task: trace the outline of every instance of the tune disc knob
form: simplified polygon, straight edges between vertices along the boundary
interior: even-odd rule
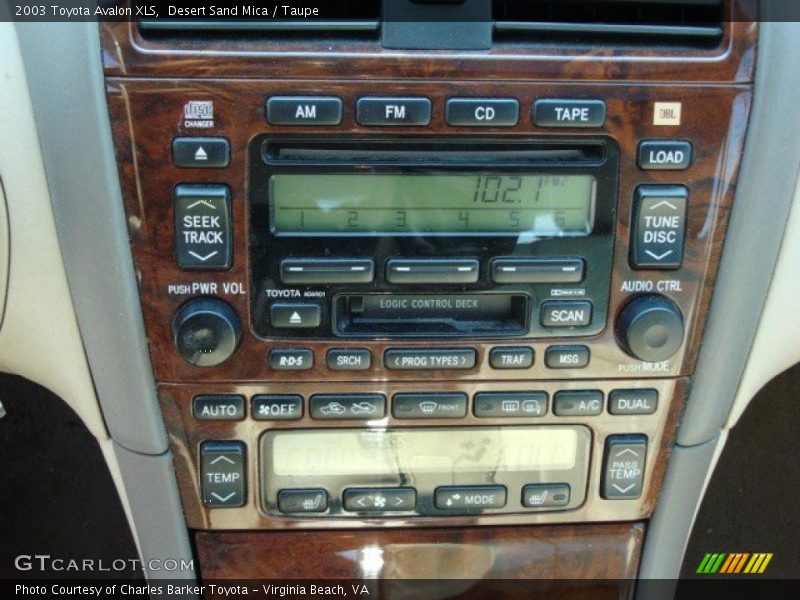
[[[683,317],[677,305],[666,297],[655,294],[649,294],[636,297],[627,304],[620,313],[617,321],[616,330],[619,343],[628,354],[643,361],[654,362],[662,361],[671,357],[679,350],[684,338],[684,326]]]
[[[237,349],[241,336],[241,324],[238,315],[227,303],[215,298],[198,298],[185,303],[175,315],[172,326],[174,343],[181,357],[191,364],[200,367],[210,367],[218,365],[227,360]]]

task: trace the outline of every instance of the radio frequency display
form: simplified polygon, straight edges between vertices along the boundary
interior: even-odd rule
[[[592,175],[526,174],[514,173],[450,173],[444,174],[275,174],[270,179],[271,220],[274,233],[296,235],[344,234],[367,235],[459,234],[509,234],[526,233],[534,237],[581,236],[590,234],[593,228],[596,181]]]

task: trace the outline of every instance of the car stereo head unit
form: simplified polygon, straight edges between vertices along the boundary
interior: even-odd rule
[[[607,312],[617,194],[618,149],[610,138],[502,139],[336,138],[261,136],[251,141],[249,185],[251,297],[254,332],[263,337],[367,338],[372,337],[539,337],[589,335],[603,330]]]

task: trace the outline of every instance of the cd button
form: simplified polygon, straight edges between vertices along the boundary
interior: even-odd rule
[[[446,101],[445,110],[445,121],[452,126],[481,127],[510,127],[517,124],[519,117],[519,104],[517,100],[508,98],[452,98]]]
[[[435,507],[442,510],[472,510],[495,509],[503,508],[507,501],[507,491],[505,486],[461,486],[457,487],[448,486],[435,489]]]
[[[583,327],[589,325],[591,321],[592,309],[592,303],[587,301],[549,301],[542,304],[541,323],[544,327]]]
[[[465,393],[402,393],[394,395],[392,405],[392,413],[395,418],[404,419],[433,419],[464,418],[467,413],[467,397]]]

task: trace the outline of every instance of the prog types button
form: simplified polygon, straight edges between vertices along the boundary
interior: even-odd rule
[[[328,495],[326,490],[322,489],[285,489],[278,492],[278,509],[284,513],[318,513],[325,512],[328,507]]]
[[[332,370],[365,370],[370,368],[372,356],[368,349],[360,348],[343,348],[341,349],[332,349],[327,352],[326,357],[327,367]]]
[[[367,126],[400,126],[429,125],[431,118],[431,102],[428,98],[410,97],[365,97],[358,99],[356,107],[356,116],[359,124]]]
[[[296,394],[261,394],[253,397],[251,401],[251,414],[253,419],[260,421],[296,420],[301,418],[303,414],[303,397]]]
[[[605,121],[606,113],[605,101],[597,100],[552,99],[536,100],[533,107],[533,118],[534,124],[540,127],[602,127]]]
[[[444,510],[472,510],[495,509],[503,508],[507,501],[507,489],[503,486],[472,486],[456,487],[448,486],[435,489],[435,507]]]
[[[200,447],[200,460],[202,496],[205,505],[214,508],[243,506],[246,498],[245,463],[245,444],[239,441],[228,441],[222,442],[208,441],[202,443]]]
[[[175,187],[175,238],[177,263],[180,268],[190,270],[224,270],[230,268],[232,260],[232,224],[230,216],[230,189],[223,185],[190,185],[186,184]]]
[[[386,399],[383,394],[315,394],[310,397],[310,414],[313,419],[324,420],[340,420],[344,419],[369,420],[383,418],[385,414]]]
[[[493,281],[497,283],[529,283],[533,284],[548,283],[577,283],[583,280],[584,274],[584,261],[580,258],[550,259],[552,258],[520,259],[505,258],[493,260],[491,266],[491,276]]]
[[[267,120],[270,124],[281,125],[312,125],[316,126],[329,125],[337,125],[342,121],[343,106],[342,99],[335,97],[323,97],[306,96],[302,97],[272,97],[267,100],[266,107]]]
[[[519,117],[519,104],[517,100],[509,98],[452,98],[446,101],[445,110],[445,119],[448,124],[454,126],[479,127],[510,127],[517,124]]]
[[[178,137],[173,139],[172,148],[173,162],[177,167],[192,168],[217,168],[228,167],[230,160],[230,142],[224,137]]]
[[[272,326],[278,328],[311,328],[318,327],[321,322],[321,305],[314,304],[275,303],[270,308],[270,321]]]
[[[541,324],[545,327],[583,327],[589,325],[591,321],[592,309],[592,303],[587,301],[547,301],[542,304],[541,313]]]
[[[609,396],[608,412],[614,415],[645,415],[655,413],[658,403],[658,392],[654,389],[628,389],[626,390],[613,390]]]
[[[540,417],[546,415],[547,411],[548,396],[546,392],[484,392],[476,393],[473,399],[473,411],[475,416],[481,418],[498,418]]]
[[[244,407],[245,401],[244,397],[240,395],[229,395],[198,395],[193,398],[192,404],[193,414],[196,419],[201,420],[230,420],[234,421],[243,419],[245,415],[245,411]]]
[[[385,512],[408,511],[414,510],[416,503],[416,489],[408,487],[404,488],[346,488],[343,495],[343,504],[344,510],[354,512]]]
[[[417,284],[421,283],[440,284],[455,284],[474,283],[478,280],[479,272],[479,264],[477,260],[444,259],[438,260],[392,259],[387,262],[386,269],[386,278],[390,283],[401,284]]]
[[[368,283],[374,280],[374,261],[370,259],[286,259],[281,262],[281,278],[284,284],[296,284],[300,285],[317,284],[323,284]]]
[[[523,487],[522,494],[522,505],[527,508],[547,509],[558,508],[568,505],[570,498],[570,486],[565,483],[558,483],[552,484],[549,483],[545,484],[530,484]]]
[[[384,363],[387,369],[396,370],[413,370],[470,369],[474,367],[476,362],[476,350],[469,348],[445,349],[432,350],[415,348],[416,349],[388,349],[384,355]]]
[[[644,140],[639,143],[637,161],[639,168],[647,170],[685,170],[690,166],[692,158],[692,146],[690,142],[677,140]]]
[[[688,190],[682,186],[640,186],[636,191],[632,226],[631,267],[639,269],[675,269],[681,266],[684,248],[686,213]]]
[[[491,367],[495,369],[524,369],[532,366],[534,359],[534,352],[532,348],[528,347],[498,347],[491,349],[489,356],[489,362]]]
[[[392,402],[392,413],[395,418],[404,419],[429,419],[464,418],[467,413],[467,396],[463,393],[455,392],[451,393],[402,393],[394,395]]]
[[[606,441],[603,471],[602,496],[606,499],[635,499],[641,495],[643,486],[647,445],[647,436],[637,434],[631,435],[616,435],[608,437]]]
[[[595,416],[601,414],[603,407],[604,395],[602,391],[596,390],[566,390],[555,393],[553,401],[553,412],[558,416],[567,416],[571,417],[580,416]]]
[[[545,363],[548,368],[558,369],[579,368],[584,368],[589,364],[590,352],[588,347],[582,346],[564,345],[566,346],[552,346],[547,348],[545,352]]]
[[[314,359],[313,353],[310,349],[300,348],[292,348],[288,349],[276,349],[270,350],[268,357],[269,367],[275,370],[308,370],[313,367]]]

